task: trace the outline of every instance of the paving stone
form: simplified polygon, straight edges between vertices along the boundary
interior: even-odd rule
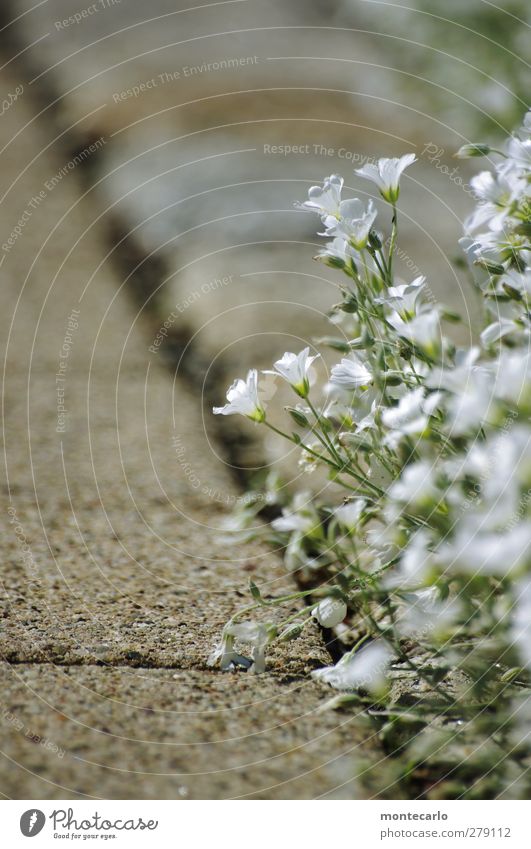
[[[262,676],[211,674],[207,679],[203,672],[89,667],[15,666],[0,665],[3,696],[0,707],[0,727],[6,739],[2,746],[7,768],[2,778],[3,793],[20,798],[241,798],[300,798],[352,796],[359,792],[357,774],[368,768],[365,753],[371,734],[358,725],[355,715],[316,713],[322,701],[322,689],[312,682],[269,674]]]
[[[144,325],[106,256],[93,204],[79,196],[76,176],[69,173],[26,217],[25,227],[3,260],[0,317],[5,367],[4,414],[5,464],[2,483],[1,620],[0,785],[5,796],[21,798],[134,797],[306,797],[356,791],[333,789],[351,779],[356,765],[349,752],[362,746],[367,731],[353,717],[316,713],[328,693],[308,678],[310,670],[330,660],[319,631],[310,629],[305,639],[284,645],[271,654],[267,675],[224,674],[205,665],[225,619],[248,600],[247,588],[250,575],[271,595],[294,588],[277,553],[255,542],[229,549],[219,542],[221,521],[239,493],[219,456],[220,447],[206,439],[199,396],[149,354]],[[4,243],[31,200],[61,167],[60,149],[41,124],[33,123],[29,98],[8,110],[1,125],[5,150],[1,159],[0,245]],[[177,433],[199,484],[193,483],[171,440]],[[56,374],[64,378],[65,423],[58,422]],[[1,87],[9,91],[17,80],[5,75]]]

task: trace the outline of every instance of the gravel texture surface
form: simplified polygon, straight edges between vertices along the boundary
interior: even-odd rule
[[[20,234],[3,254],[0,296],[0,335],[3,343],[5,468],[2,475],[1,642],[0,787],[8,797],[280,797],[354,794],[359,747],[370,750],[365,728],[349,715],[315,713],[328,693],[307,679],[309,670],[330,660],[318,631],[273,653],[266,676],[221,673],[206,666],[206,659],[227,616],[246,601],[249,576],[263,584],[265,594],[292,588],[275,553],[254,543],[230,549],[219,542],[221,520],[238,494],[216,446],[205,437],[199,397],[148,351],[150,340],[106,254],[91,198],[81,198],[76,175],[69,172],[50,189],[45,185],[66,165],[59,144],[35,121],[29,95],[9,108],[2,121],[0,228],[4,245],[20,218],[26,218]],[[0,84],[10,91],[18,81],[6,75]]]

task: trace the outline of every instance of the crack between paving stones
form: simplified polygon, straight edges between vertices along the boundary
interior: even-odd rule
[[[218,669],[214,669],[203,664],[198,664],[193,666],[173,664],[152,664],[144,662],[134,663],[136,662],[126,663],[122,657],[118,662],[92,661],[85,661],[80,659],[64,660],[44,660],[33,658],[26,659],[22,658],[11,659],[0,655],[0,663],[5,663],[15,667],[42,667],[64,669],[83,669],[128,670],[135,669],[153,671],[162,670],[186,673],[209,672],[220,678],[230,681],[232,677],[236,675],[240,676],[242,672],[224,672]],[[268,681],[272,678],[283,684],[298,683],[308,685],[309,681],[307,671],[296,672],[268,670],[265,674]],[[247,670],[242,673],[246,674]]]

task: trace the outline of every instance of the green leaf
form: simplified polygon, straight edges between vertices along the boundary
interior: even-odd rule
[[[260,590],[256,584],[250,578],[250,591],[253,598],[256,602],[263,603],[263,601]]]
[[[461,316],[457,313],[444,307],[442,311],[442,318],[449,322],[454,323],[460,323],[462,320]]]

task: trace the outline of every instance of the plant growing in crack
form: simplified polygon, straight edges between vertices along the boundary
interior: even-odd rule
[[[298,207],[319,215],[328,242],[316,258],[343,273],[342,298],[330,313],[335,327],[342,327],[343,336],[326,340],[342,357],[323,386],[312,382],[313,361],[309,347],[298,353],[286,352],[267,373],[278,375],[292,387],[298,404],[285,410],[291,426],[278,427],[260,401],[257,371],[230,387],[227,406],[213,409],[216,414],[242,414],[299,447],[306,468],[323,467],[344,501],[318,499],[299,491],[270,524],[271,532],[284,543],[286,566],[313,586],[280,598],[266,599],[252,583],[253,602],[231,619],[211,660],[226,669],[239,666],[263,672],[266,647],[274,641],[297,638],[310,620],[337,631],[349,648],[335,665],[313,671],[314,678],[341,692],[329,705],[363,704],[395,728],[412,718],[425,729],[435,723],[472,723],[492,749],[511,753],[511,769],[528,763],[525,726],[531,710],[527,670],[531,665],[531,376],[529,346],[531,341],[531,116],[528,112],[523,125],[499,151],[485,144],[463,146],[459,156],[490,156],[495,168],[478,174],[471,183],[478,200],[461,240],[475,283],[483,297],[485,320],[478,346],[458,348],[444,331],[444,323],[456,317],[429,298],[424,277],[407,282],[396,279],[393,263],[398,241],[400,177],[416,160],[411,154],[358,169],[357,175],[373,182],[390,210],[390,236],[377,231],[374,203],[342,198],[344,180],[332,174]],[[262,624],[251,617],[260,608],[275,609],[311,596],[312,610]],[[242,512],[240,528],[260,510],[252,503]],[[415,697],[410,702],[396,683],[406,678]],[[416,724],[415,749],[410,752],[411,763],[423,755]],[[234,652],[234,643],[251,645],[252,659]],[[357,634],[354,645],[347,643],[350,628]]]

